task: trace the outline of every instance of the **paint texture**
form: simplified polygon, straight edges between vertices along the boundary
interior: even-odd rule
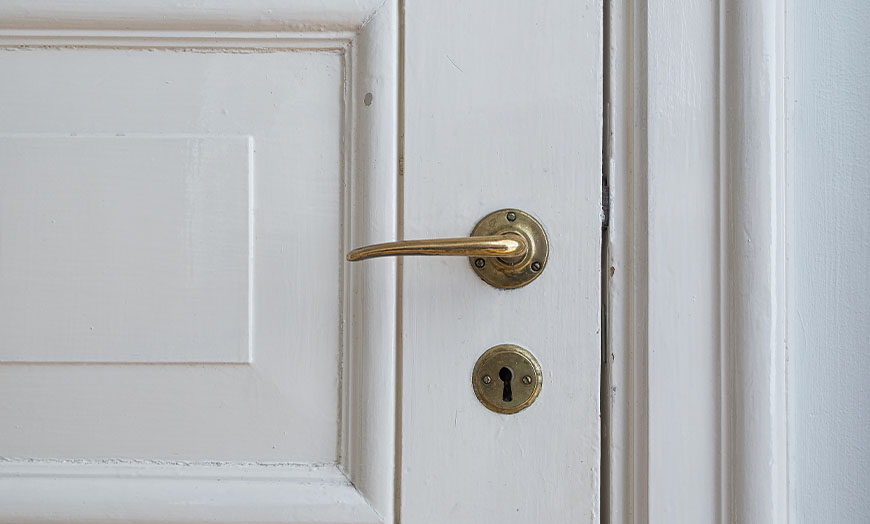
[[[791,181],[794,192],[794,216],[793,307],[790,350],[793,359],[792,394],[793,433],[791,456],[794,520],[798,523],[831,522],[853,524],[870,522],[870,389],[870,270],[870,72],[870,4],[865,0],[824,1],[798,0],[794,5],[794,89],[791,94],[794,105],[794,170]]]

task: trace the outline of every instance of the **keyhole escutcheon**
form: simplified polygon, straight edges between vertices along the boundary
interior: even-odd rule
[[[514,414],[524,409],[533,403],[541,390],[543,376],[540,365],[535,357],[528,350],[513,344],[500,344],[485,351],[478,359],[472,371],[472,385],[477,399],[488,409],[499,414]]]

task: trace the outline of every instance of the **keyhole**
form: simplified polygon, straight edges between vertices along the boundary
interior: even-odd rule
[[[504,402],[511,402],[512,400],[511,382],[513,378],[513,374],[512,370],[507,367],[502,367],[499,372],[499,377],[504,383],[503,389],[503,393],[502,398]]]

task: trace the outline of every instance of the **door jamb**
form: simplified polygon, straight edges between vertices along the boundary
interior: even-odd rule
[[[792,208],[788,183],[791,109],[786,96],[790,89],[791,15],[789,1],[720,0],[715,2],[633,0],[628,2],[605,1],[605,122],[604,173],[610,188],[611,216],[606,234],[603,261],[606,329],[602,397],[603,423],[603,523],[785,522],[789,520],[788,418],[789,236]]]

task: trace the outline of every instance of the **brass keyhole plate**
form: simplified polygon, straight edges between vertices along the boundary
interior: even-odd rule
[[[535,401],[542,387],[542,370],[537,360],[527,349],[511,344],[502,344],[489,349],[481,355],[474,367],[472,378],[473,389],[479,401],[487,408],[497,413],[506,414],[514,414],[526,408]]]
[[[549,249],[547,236],[541,223],[529,214],[516,209],[503,209],[489,214],[479,221],[471,233],[471,237],[497,235],[511,233],[522,235],[528,244],[528,251],[523,255],[511,260],[494,257],[470,257],[471,268],[485,281],[493,286],[504,289],[512,289],[525,286],[538,277],[546,267]]]

